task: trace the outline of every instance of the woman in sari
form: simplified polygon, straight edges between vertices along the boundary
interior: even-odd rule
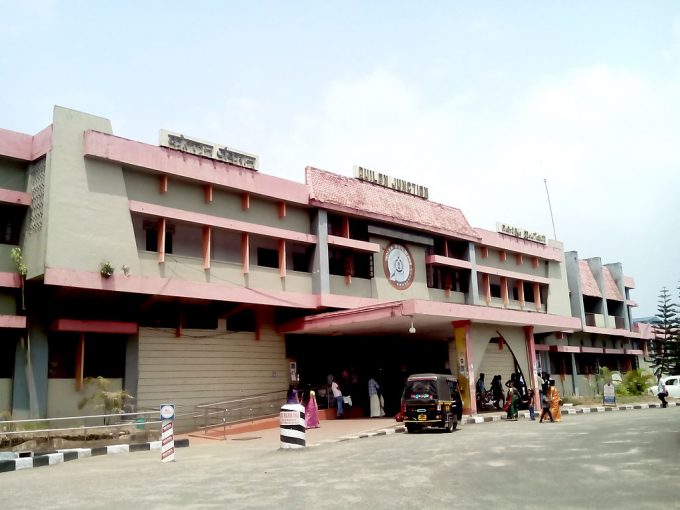
[[[555,386],[555,379],[550,379],[549,383],[548,398],[550,410],[552,417],[555,422],[561,422],[561,412],[560,407],[562,403],[559,392]]]
[[[313,390],[309,390],[308,397],[307,395],[304,403],[305,409],[305,428],[309,429],[312,428],[318,428],[320,425],[318,414],[318,408],[317,403],[315,397],[315,393]]]
[[[518,417],[519,395],[517,389],[513,387],[510,387],[508,393],[506,402],[507,410],[507,419],[512,421],[516,421]]]

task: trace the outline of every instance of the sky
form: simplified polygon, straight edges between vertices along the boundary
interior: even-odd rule
[[[498,221],[553,235],[546,182],[553,210],[556,238],[581,258],[600,257],[604,263],[622,262],[625,275],[635,277],[635,317],[655,315],[660,288],[678,288],[680,271],[680,1],[471,2],[443,1],[306,2],[296,1],[119,1],[0,0],[0,127],[33,135],[51,123],[54,104],[109,118],[116,135],[158,145],[158,129],[167,129],[259,155],[261,172],[303,183],[306,165],[350,176],[356,164],[429,187],[431,200],[460,208],[474,227],[495,230]]]

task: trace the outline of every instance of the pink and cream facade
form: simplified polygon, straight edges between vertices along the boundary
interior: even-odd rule
[[[397,408],[402,377],[410,372],[450,370],[460,378],[467,412],[475,412],[474,381],[480,372],[507,377],[519,369],[529,383],[538,366],[560,375],[566,393],[587,393],[587,370],[613,359],[621,370],[636,364],[645,340],[630,322],[632,280],[623,276],[619,265],[598,266],[594,259],[587,261],[597,288],[569,269],[582,263],[556,241],[538,242],[503,233],[472,228],[460,210],[427,200],[427,188],[364,171],[355,179],[312,168],[305,169],[305,185],[260,173],[255,156],[170,134],[170,143],[155,146],[116,137],[107,119],[56,107],[52,125],[34,136],[0,130],[0,408],[16,417],[73,415],[89,411],[76,406],[88,389],[86,377],[102,375],[134,395],[137,408],[155,408],[161,402],[191,405],[286,389],[292,378],[321,388],[329,375],[348,375],[360,405],[368,376],[380,374],[391,410]],[[11,248],[20,247],[28,270],[24,283],[10,258]],[[108,263],[114,271],[109,277],[102,266]]]

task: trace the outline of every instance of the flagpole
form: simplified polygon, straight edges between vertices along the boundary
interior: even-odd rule
[[[557,239],[554,220],[552,208],[550,198],[549,192],[548,190],[547,179],[544,178],[544,182],[546,191],[550,213],[553,230],[554,239],[557,240]]]

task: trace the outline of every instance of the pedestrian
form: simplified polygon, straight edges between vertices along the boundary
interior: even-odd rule
[[[305,429],[316,428],[320,428],[320,423],[318,413],[318,406],[315,397],[315,392],[308,387],[305,396],[304,400],[305,412]]]
[[[331,389],[333,396],[335,400],[337,409],[337,413],[336,418],[341,420],[343,417],[343,397],[342,393],[338,384],[335,380],[332,380]]]
[[[527,393],[528,395],[528,407],[531,421],[535,421],[535,393],[533,389],[529,389]]]
[[[495,375],[493,378],[491,383],[492,397],[498,409],[503,408],[503,395],[502,384],[501,379],[502,381],[501,375]]]
[[[287,393],[287,404],[298,404],[300,403],[298,397],[296,389],[294,384],[290,384]]]
[[[547,392],[543,392],[541,403],[542,407],[541,417],[540,415],[539,423],[542,423],[547,414],[549,418],[551,423],[554,422],[553,416],[552,416],[550,408],[550,403]]]
[[[485,375],[484,373],[480,373],[479,377],[476,383],[476,390],[478,398],[483,398],[484,394],[486,393],[485,382]]]
[[[505,386],[508,388],[518,388],[518,384],[517,375],[516,373],[512,373],[509,380],[505,382]]]
[[[380,386],[374,377],[371,377],[368,382],[368,389],[370,412],[370,418],[386,416],[381,403],[381,390]]]
[[[559,422],[561,421],[561,412],[560,407],[563,403],[560,396],[559,392],[555,386],[555,380],[550,378],[549,385],[549,392],[550,412],[552,417],[554,421]]]
[[[668,406],[668,402],[666,400],[667,395],[668,397],[668,392],[665,385],[664,380],[659,375],[658,384],[657,395],[662,404],[662,408],[666,408]]]
[[[507,411],[507,420],[516,421],[518,416],[519,394],[518,390],[514,387],[510,387],[508,391],[507,399],[506,403]]]

